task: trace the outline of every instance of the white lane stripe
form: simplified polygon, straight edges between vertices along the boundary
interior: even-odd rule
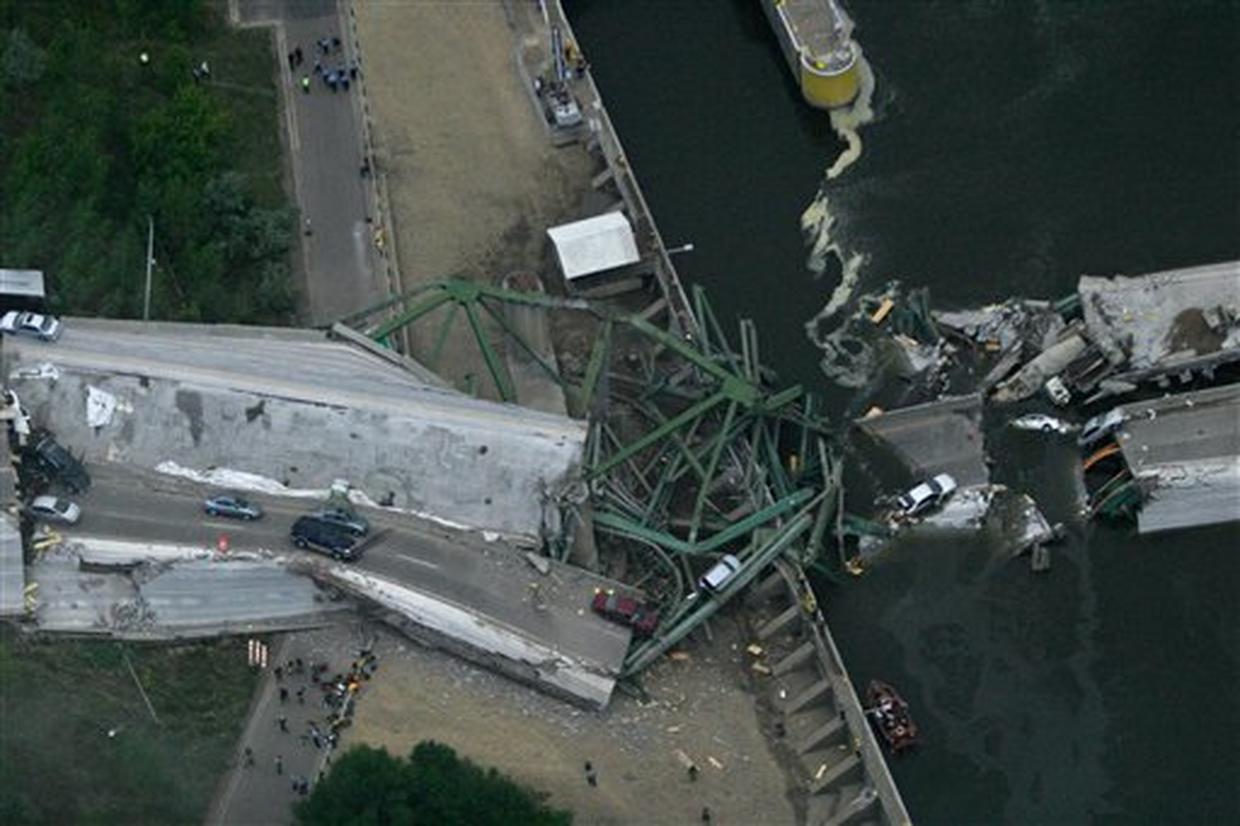
[[[441,567],[437,564],[413,557],[403,553],[396,553],[396,557],[411,563],[434,569]]]

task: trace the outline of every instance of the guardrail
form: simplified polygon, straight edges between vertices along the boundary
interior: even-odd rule
[[[692,338],[697,334],[697,326],[681,282],[640,187],[628,163],[623,147],[588,67],[574,85],[579,104],[603,155],[620,195],[635,223],[635,233],[640,243],[644,242],[654,255],[654,273],[667,304],[673,332]],[[552,0],[545,5],[550,25],[559,25],[573,44],[579,44],[561,4],[561,0]]]

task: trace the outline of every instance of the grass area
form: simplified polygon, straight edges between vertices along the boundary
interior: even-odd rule
[[[284,192],[276,60],[269,31],[229,29],[223,0],[102,0],[98,2],[0,0],[0,245],[4,266],[44,270],[54,312],[136,318],[142,311],[148,218],[155,226],[152,316],[161,320],[289,324],[295,309],[288,256],[296,236],[296,215]],[[210,66],[209,78],[197,74],[203,60]]]
[[[267,28],[233,29],[221,23],[226,19],[226,2],[210,3],[215,24],[206,31],[195,45],[195,54],[208,61],[213,76],[207,86],[227,109],[232,126],[226,152],[229,165],[245,177],[258,205],[265,208],[281,208],[288,205],[289,198],[283,187],[283,147],[281,138],[279,78],[271,30]]]
[[[0,823],[151,824],[200,822],[235,748],[258,676],[247,667],[245,640],[235,639],[188,645],[122,644],[109,641],[34,641],[7,627],[0,627]],[[158,726],[152,719],[123,659],[126,651],[161,722]]]

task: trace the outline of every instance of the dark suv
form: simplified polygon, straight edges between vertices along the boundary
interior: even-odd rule
[[[357,558],[358,539],[346,529],[319,520],[313,517],[304,516],[297,519],[293,524],[290,535],[294,545],[302,549],[310,549],[330,556],[341,561],[351,561]]]
[[[70,493],[77,494],[86,492],[90,487],[91,479],[81,461],[75,457],[49,434],[45,432],[36,438],[30,452],[39,468],[51,481],[60,481]]]

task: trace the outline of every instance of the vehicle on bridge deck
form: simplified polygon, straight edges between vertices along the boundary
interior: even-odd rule
[[[239,494],[233,493],[216,493],[206,499],[203,506],[205,512],[212,516],[220,516],[248,520],[255,520],[263,516],[263,509],[257,504],[249,501]]]
[[[637,637],[650,637],[659,625],[659,613],[649,606],[631,597],[616,594],[613,590],[598,588],[595,592],[591,606],[595,613],[611,621],[630,627]]]
[[[48,523],[75,524],[79,521],[81,513],[80,506],[70,501],[56,496],[37,496],[26,508],[27,512],[31,517]]]
[[[351,508],[337,507],[326,507],[310,513],[309,517],[330,525],[341,528],[358,537],[364,536],[369,532],[370,526],[368,520],[359,514]]]
[[[91,479],[82,462],[64,447],[58,443],[50,433],[41,429],[32,435],[32,443],[25,453],[31,459],[30,466],[46,483],[60,482],[71,494],[85,493],[90,487]]]
[[[918,738],[918,727],[910,717],[907,704],[892,686],[879,680],[872,680],[867,688],[865,713],[894,754],[898,754],[916,745]]]
[[[290,538],[296,547],[315,551],[330,556],[339,561],[353,561],[360,555],[358,538],[346,528],[327,523],[311,516],[302,516],[295,521],[290,532]]]
[[[9,311],[0,318],[0,332],[33,337],[46,341],[54,341],[59,337],[62,327],[61,322],[53,316],[29,312]]]

